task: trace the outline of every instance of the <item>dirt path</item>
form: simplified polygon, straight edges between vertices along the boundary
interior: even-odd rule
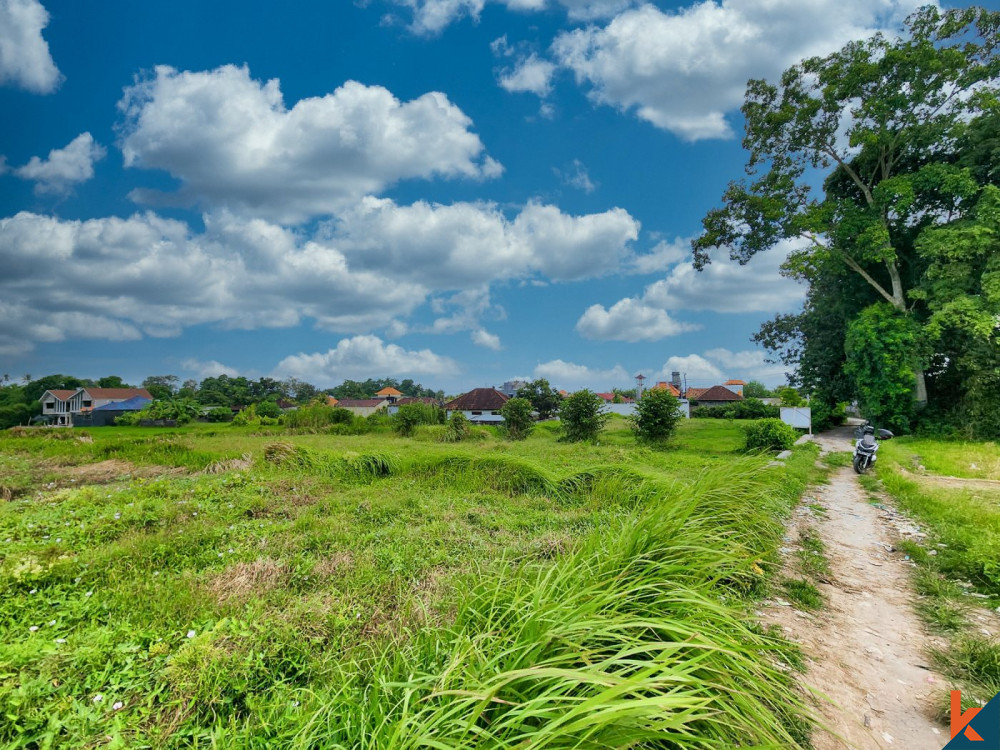
[[[892,541],[900,536],[892,526],[894,516],[870,505],[850,466],[835,470],[828,485],[816,486],[797,511],[788,532],[791,546],[808,527],[815,529],[825,546],[830,565],[829,583],[818,584],[828,604],[813,616],[779,604],[766,609],[765,621],[779,624],[789,638],[801,643],[808,662],[804,683],[833,702],[818,701],[818,711],[831,732],[818,732],[813,741],[817,750],[852,748],[904,748],[908,750],[940,750],[948,740],[948,731],[931,719],[934,702],[948,686],[946,680],[925,666],[928,647],[945,644],[929,637],[911,607],[914,597],[909,580],[909,570],[900,553],[890,553]],[[850,427],[816,437],[824,452],[851,450],[852,442]]]

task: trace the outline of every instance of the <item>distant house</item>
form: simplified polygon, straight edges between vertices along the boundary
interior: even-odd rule
[[[89,414],[96,408],[109,404],[123,402],[138,397],[153,401],[152,395],[145,388],[107,388],[87,387],[73,391],[59,390],[47,390],[40,398],[42,405],[42,415],[52,424],[60,426],[73,426],[81,414]]]
[[[615,403],[616,394],[612,392],[598,392],[594,394],[602,399],[607,404]],[[634,399],[626,397],[619,397],[620,399],[617,403],[628,404],[636,403]]]
[[[511,398],[516,397],[519,390],[528,385],[528,381],[519,380],[505,381],[503,385],[499,390],[503,393]]]
[[[152,400],[141,396],[137,396],[127,400],[108,402],[93,408],[89,416],[89,426],[97,427],[114,425],[118,417],[128,413],[142,411]],[[82,424],[87,416],[81,413],[77,418],[78,422]]]
[[[690,395],[692,389],[689,389],[688,396],[688,400],[696,400],[699,406],[726,406],[735,402],[744,400],[742,395],[738,394],[724,386],[717,385],[703,390],[696,398]]]
[[[696,401],[700,399],[700,396],[709,390],[709,388],[699,388],[691,387],[686,390],[685,397],[690,401]]]
[[[340,399],[336,407],[345,409],[358,416],[367,417],[377,412],[386,408],[389,402],[385,399]]]
[[[500,414],[500,410],[511,397],[496,389],[483,387],[474,389],[460,396],[444,405],[448,419],[456,412],[461,412],[470,421],[478,423],[501,423],[505,420]]]
[[[679,398],[681,395],[679,388],[672,383],[665,381],[659,381],[654,385],[649,387],[646,391],[659,390],[669,390],[674,396]]]
[[[336,407],[340,403],[338,399],[331,395],[327,395],[325,401],[326,406],[332,407]]]
[[[731,390],[741,396],[743,396],[743,388],[746,384],[746,382],[741,380],[735,379],[731,379],[726,381],[723,385],[727,388]]]
[[[441,407],[441,402],[437,399],[429,397],[404,397],[399,399],[394,403],[390,403],[387,408],[387,413],[393,415],[397,413],[400,406],[408,404],[425,404],[437,407]]]
[[[395,403],[399,398],[404,397],[402,393],[396,389],[391,387],[384,387],[375,394],[374,399],[383,400],[389,403]]]

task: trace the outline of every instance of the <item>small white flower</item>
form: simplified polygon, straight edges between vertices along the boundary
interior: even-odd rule
[[[190,639],[194,638],[196,635],[196,631],[192,629],[187,632],[187,638]]]
[[[57,538],[56,541],[58,543],[62,542],[62,538]]]
[[[292,706],[297,707],[301,704],[299,703],[301,702],[293,700],[291,703]]]
[[[192,515],[193,516],[197,516],[198,514],[197,512],[193,512]]]
[[[219,552],[218,554],[217,552],[217,556],[221,558],[222,556],[223,558],[223,553]]]
[[[37,626],[30,626],[29,629],[30,632],[35,632],[39,630],[39,627]]]
[[[59,644],[63,644],[66,643],[66,639],[62,638],[59,638],[55,639],[55,642]]]
[[[229,548],[228,551],[230,554],[234,553],[234,549],[233,548]]]
[[[160,573],[160,571],[154,571],[152,575],[155,577],[159,575]]]
[[[81,582],[82,578],[80,577],[76,577],[74,580],[75,583],[77,583]]]
[[[28,593],[32,595],[37,593],[37,589],[31,589]]]
[[[92,702],[97,703],[103,701],[103,695],[99,693],[92,698]]]
[[[91,591],[87,591],[85,595],[87,597],[91,597],[93,594],[93,592]]]
[[[56,620],[53,620],[49,622],[49,626],[55,626],[56,624]]]
[[[116,513],[114,516],[115,520],[119,520],[121,518],[121,514],[120,513]]]
[[[43,538],[45,540],[47,540],[51,537],[48,535],[44,535]]]
[[[113,704],[112,708],[116,711],[120,710],[124,707],[124,703],[122,701],[118,701]]]

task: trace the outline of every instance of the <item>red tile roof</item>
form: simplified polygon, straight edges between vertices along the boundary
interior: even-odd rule
[[[404,397],[396,401],[396,406],[402,405],[418,403],[434,405],[438,405],[440,403],[438,399],[427,397]]]
[[[697,396],[696,400],[701,401],[738,401],[743,400],[743,397],[725,387],[716,385],[706,390]]]
[[[327,406],[337,406],[340,402],[335,397],[331,395],[327,395],[325,402]]]
[[[508,401],[510,397],[494,388],[476,388],[444,405],[445,410],[460,411],[476,411],[499,410]]]
[[[338,406],[343,408],[354,407],[371,407],[384,405],[385,401],[382,399],[343,399],[339,401]]]
[[[60,401],[64,401],[71,397],[74,393],[78,392],[75,390],[49,390],[45,392],[52,395]]]
[[[668,390],[676,397],[680,397],[680,391],[671,383],[664,381],[660,381],[655,385],[646,390]]]
[[[724,384],[725,386],[732,385],[746,385],[746,382],[741,380],[735,379],[729,379]]]
[[[690,400],[698,400],[701,396],[703,394],[711,389],[706,388],[698,388],[692,387],[687,389],[686,398]]]
[[[402,396],[403,394],[395,388],[389,387],[385,387],[377,392],[375,395],[378,396]]]

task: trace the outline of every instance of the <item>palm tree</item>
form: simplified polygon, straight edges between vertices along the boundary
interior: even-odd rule
[[[2,376],[2,380],[4,385],[8,384],[10,382],[10,378],[9,374],[5,373]]]
[[[31,382],[32,378],[32,374],[23,374],[21,380],[22,378],[23,383],[27,385]]]

